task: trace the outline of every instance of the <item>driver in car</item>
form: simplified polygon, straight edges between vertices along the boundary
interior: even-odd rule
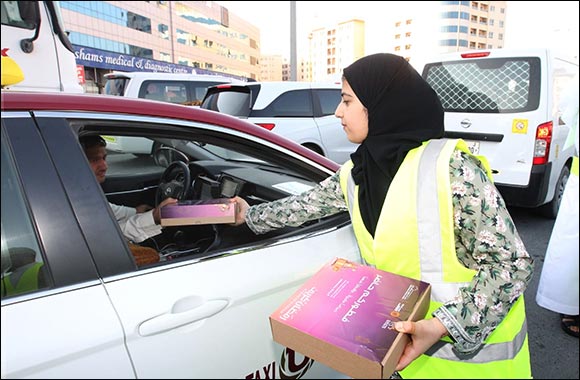
[[[125,237],[131,242],[136,243],[140,243],[154,236],[159,235],[162,231],[160,224],[160,209],[165,205],[178,203],[176,199],[170,197],[164,200],[155,208],[149,205],[140,205],[136,207],[131,207],[109,203],[119,225]],[[92,170],[99,183],[103,183],[108,169],[106,145],[106,141],[100,135],[88,135],[79,137],[79,141],[84,150]]]

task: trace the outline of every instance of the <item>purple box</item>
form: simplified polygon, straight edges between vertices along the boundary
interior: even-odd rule
[[[415,321],[424,317],[428,309],[431,289],[428,283],[387,272],[339,258],[336,258],[321,269],[270,316],[270,321],[274,340],[281,344],[347,375],[357,378],[387,378],[392,374],[404,347],[409,338],[406,334],[398,333],[392,326],[397,321],[411,320]]]
[[[235,223],[235,203],[232,203],[229,198],[218,198],[220,199],[196,200],[180,201],[178,204],[164,206],[160,210],[160,222],[161,226],[198,225],[203,224]]]

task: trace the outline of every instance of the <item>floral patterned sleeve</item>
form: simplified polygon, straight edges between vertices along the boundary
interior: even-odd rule
[[[298,226],[308,221],[324,217],[343,211],[347,210],[346,205],[340,185],[338,171],[312,188],[300,194],[291,196],[270,202],[251,206],[246,213],[245,221],[249,228],[256,234],[262,234],[272,230],[287,226]]]
[[[481,168],[477,159],[460,151],[456,150],[450,162],[450,173],[454,214],[455,245],[458,259],[467,267],[478,271],[469,285],[461,289],[455,298],[447,302],[433,313],[447,328],[459,352],[467,354],[476,351],[495,328],[504,318],[518,297],[522,295],[532,277],[533,271],[533,261],[520,238],[513,221],[500,194]]]

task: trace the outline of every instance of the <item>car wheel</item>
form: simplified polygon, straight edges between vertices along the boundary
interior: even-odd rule
[[[570,169],[566,166],[564,166],[561,172],[557,182],[553,200],[539,207],[538,210],[539,214],[543,216],[551,219],[555,219],[557,215],[563,195],[566,184],[570,175]]]

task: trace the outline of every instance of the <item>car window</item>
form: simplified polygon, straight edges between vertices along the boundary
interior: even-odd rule
[[[1,1],[1,24],[27,29],[34,29],[36,25],[36,21],[39,13],[38,2],[28,1]]]
[[[220,88],[214,88],[210,91],[208,96],[203,101],[200,108],[208,109],[238,117],[247,117],[250,112],[250,101],[252,97],[251,88],[247,86],[232,86],[234,87]]]
[[[109,95],[120,96],[124,96],[126,87],[129,82],[129,78],[116,78],[112,79],[107,79],[104,89],[104,94]]]
[[[17,173],[14,161],[9,153],[4,136],[1,143],[2,196],[1,205],[1,263],[2,277],[1,288],[2,298],[28,293],[51,287],[52,283],[48,278],[43,258],[33,224],[25,202],[24,197]]]
[[[294,90],[285,92],[275,99],[272,103],[262,110],[254,110],[250,113],[250,117],[313,117],[312,97],[310,89],[305,89],[301,90]]]
[[[438,95],[446,112],[454,112],[491,113],[521,112],[534,110],[538,107],[540,90],[540,62],[538,58],[531,57],[529,58],[504,58],[449,62],[441,64],[430,64],[425,67],[425,78]]]
[[[188,101],[186,82],[168,81],[144,81],[139,92],[139,97],[142,98],[173,103],[182,104]]]
[[[318,97],[321,109],[321,116],[333,115],[341,99],[341,89],[317,89],[313,90]]]

